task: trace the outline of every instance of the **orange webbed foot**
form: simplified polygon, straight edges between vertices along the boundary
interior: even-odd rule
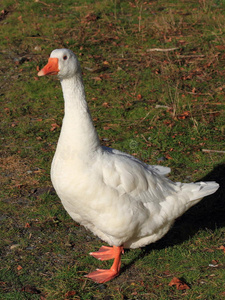
[[[91,252],[90,255],[101,261],[113,259],[115,258],[115,255],[113,247],[102,246],[97,252]]]
[[[121,254],[124,253],[123,247],[119,247],[115,246],[111,247],[102,246],[97,252],[92,252],[89,254],[100,260],[107,260],[115,258],[112,267],[109,269],[97,269],[96,271],[92,272],[87,275],[84,276],[88,278],[89,278],[98,283],[103,283],[108,281],[114,278],[119,274],[121,263]]]
[[[84,276],[98,283],[104,283],[111,280],[112,279],[116,277],[119,273],[119,272],[114,271],[110,269],[97,269],[96,271],[92,272],[87,275]]]

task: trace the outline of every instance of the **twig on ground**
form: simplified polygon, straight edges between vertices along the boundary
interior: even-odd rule
[[[162,108],[167,109],[171,109],[171,107],[164,105],[156,105],[155,108]]]
[[[166,52],[173,51],[178,49],[180,48],[176,47],[174,48],[164,48],[166,49],[160,48],[154,48],[148,49],[145,51],[149,52],[153,52],[155,51],[162,52]]]
[[[225,151],[217,150],[206,149],[202,149],[202,152],[209,153],[221,153],[225,154]]]
[[[206,56],[204,55],[198,54],[200,55],[177,55],[178,58],[203,58]]]
[[[37,0],[34,1],[42,4],[43,4],[47,6],[50,6],[50,4],[45,3],[45,2]]]

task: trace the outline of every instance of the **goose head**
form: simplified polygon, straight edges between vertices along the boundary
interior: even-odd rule
[[[81,73],[80,66],[79,62],[76,56],[71,50],[67,49],[56,49],[51,52],[51,53],[47,64],[38,72],[38,76],[53,75],[58,75],[59,79],[64,79],[73,77]]]

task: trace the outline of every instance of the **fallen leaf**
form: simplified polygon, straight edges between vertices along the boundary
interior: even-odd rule
[[[211,253],[215,251],[215,250],[209,248],[205,248],[203,251]]]
[[[173,159],[169,154],[165,154],[166,159],[169,159],[167,160],[172,159]]]
[[[217,265],[218,263],[218,261],[216,260],[212,260],[212,264]]]
[[[190,287],[185,283],[179,279],[175,277],[174,277],[169,284],[169,286],[171,286],[175,285],[178,291],[179,290],[183,290],[190,289]]]
[[[17,268],[18,272],[19,271],[23,269],[22,266],[18,265]]]
[[[27,285],[23,287],[22,287],[21,291],[28,293],[35,294],[39,294],[42,292],[36,288],[36,287],[28,285]]]
[[[59,127],[60,126],[56,123],[52,123],[54,124],[51,124],[51,128],[50,131],[54,131],[55,129]]]
[[[178,119],[186,119],[188,116],[189,118],[190,112],[188,111],[184,111],[182,114],[178,115]]]
[[[225,246],[221,245],[219,248],[221,251],[222,249],[225,254]]]
[[[17,19],[22,23],[23,23],[22,16],[21,14]]]
[[[225,50],[225,45],[216,45],[215,48],[217,48],[219,50]]]
[[[16,188],[20,189],[24,187],[24,185],[22,184],[16,184]]]
[[[86,15],[85,18],[87,22],[92,22],[97,20],[98,19],[97,15],[94,14],[94,13],[90,13]]]
[[[73,296],[77,293],[74,291],[68,291],[65,295],[65,297],[68,297]]]
[[[103,79],[101,77],[97,76],[96,77],[92,77],[93,80],[97,81],[101,81]]]
[[[105,102],[102,104],[103,107],[108,108],[109,107],[109,103]]]
[[[7,114],[11,113],[10,112],[10,109],[7,107],[5,107],[4,110],[6,113]]]

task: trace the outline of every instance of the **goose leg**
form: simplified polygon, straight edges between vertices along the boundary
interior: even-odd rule
[[[96,271],[92,272],[84,276],[91,279],[98,283],[103,283],[108,281],[116,277],[119,273],[121,265],[121,254],[124,253],[123,247],[119,247],[115,246],[111,247],[102,246],[97,252],[90,253],[92,256],[100,260],[107,260],[115,258],[113,264],[110,269],[97,269]]]

